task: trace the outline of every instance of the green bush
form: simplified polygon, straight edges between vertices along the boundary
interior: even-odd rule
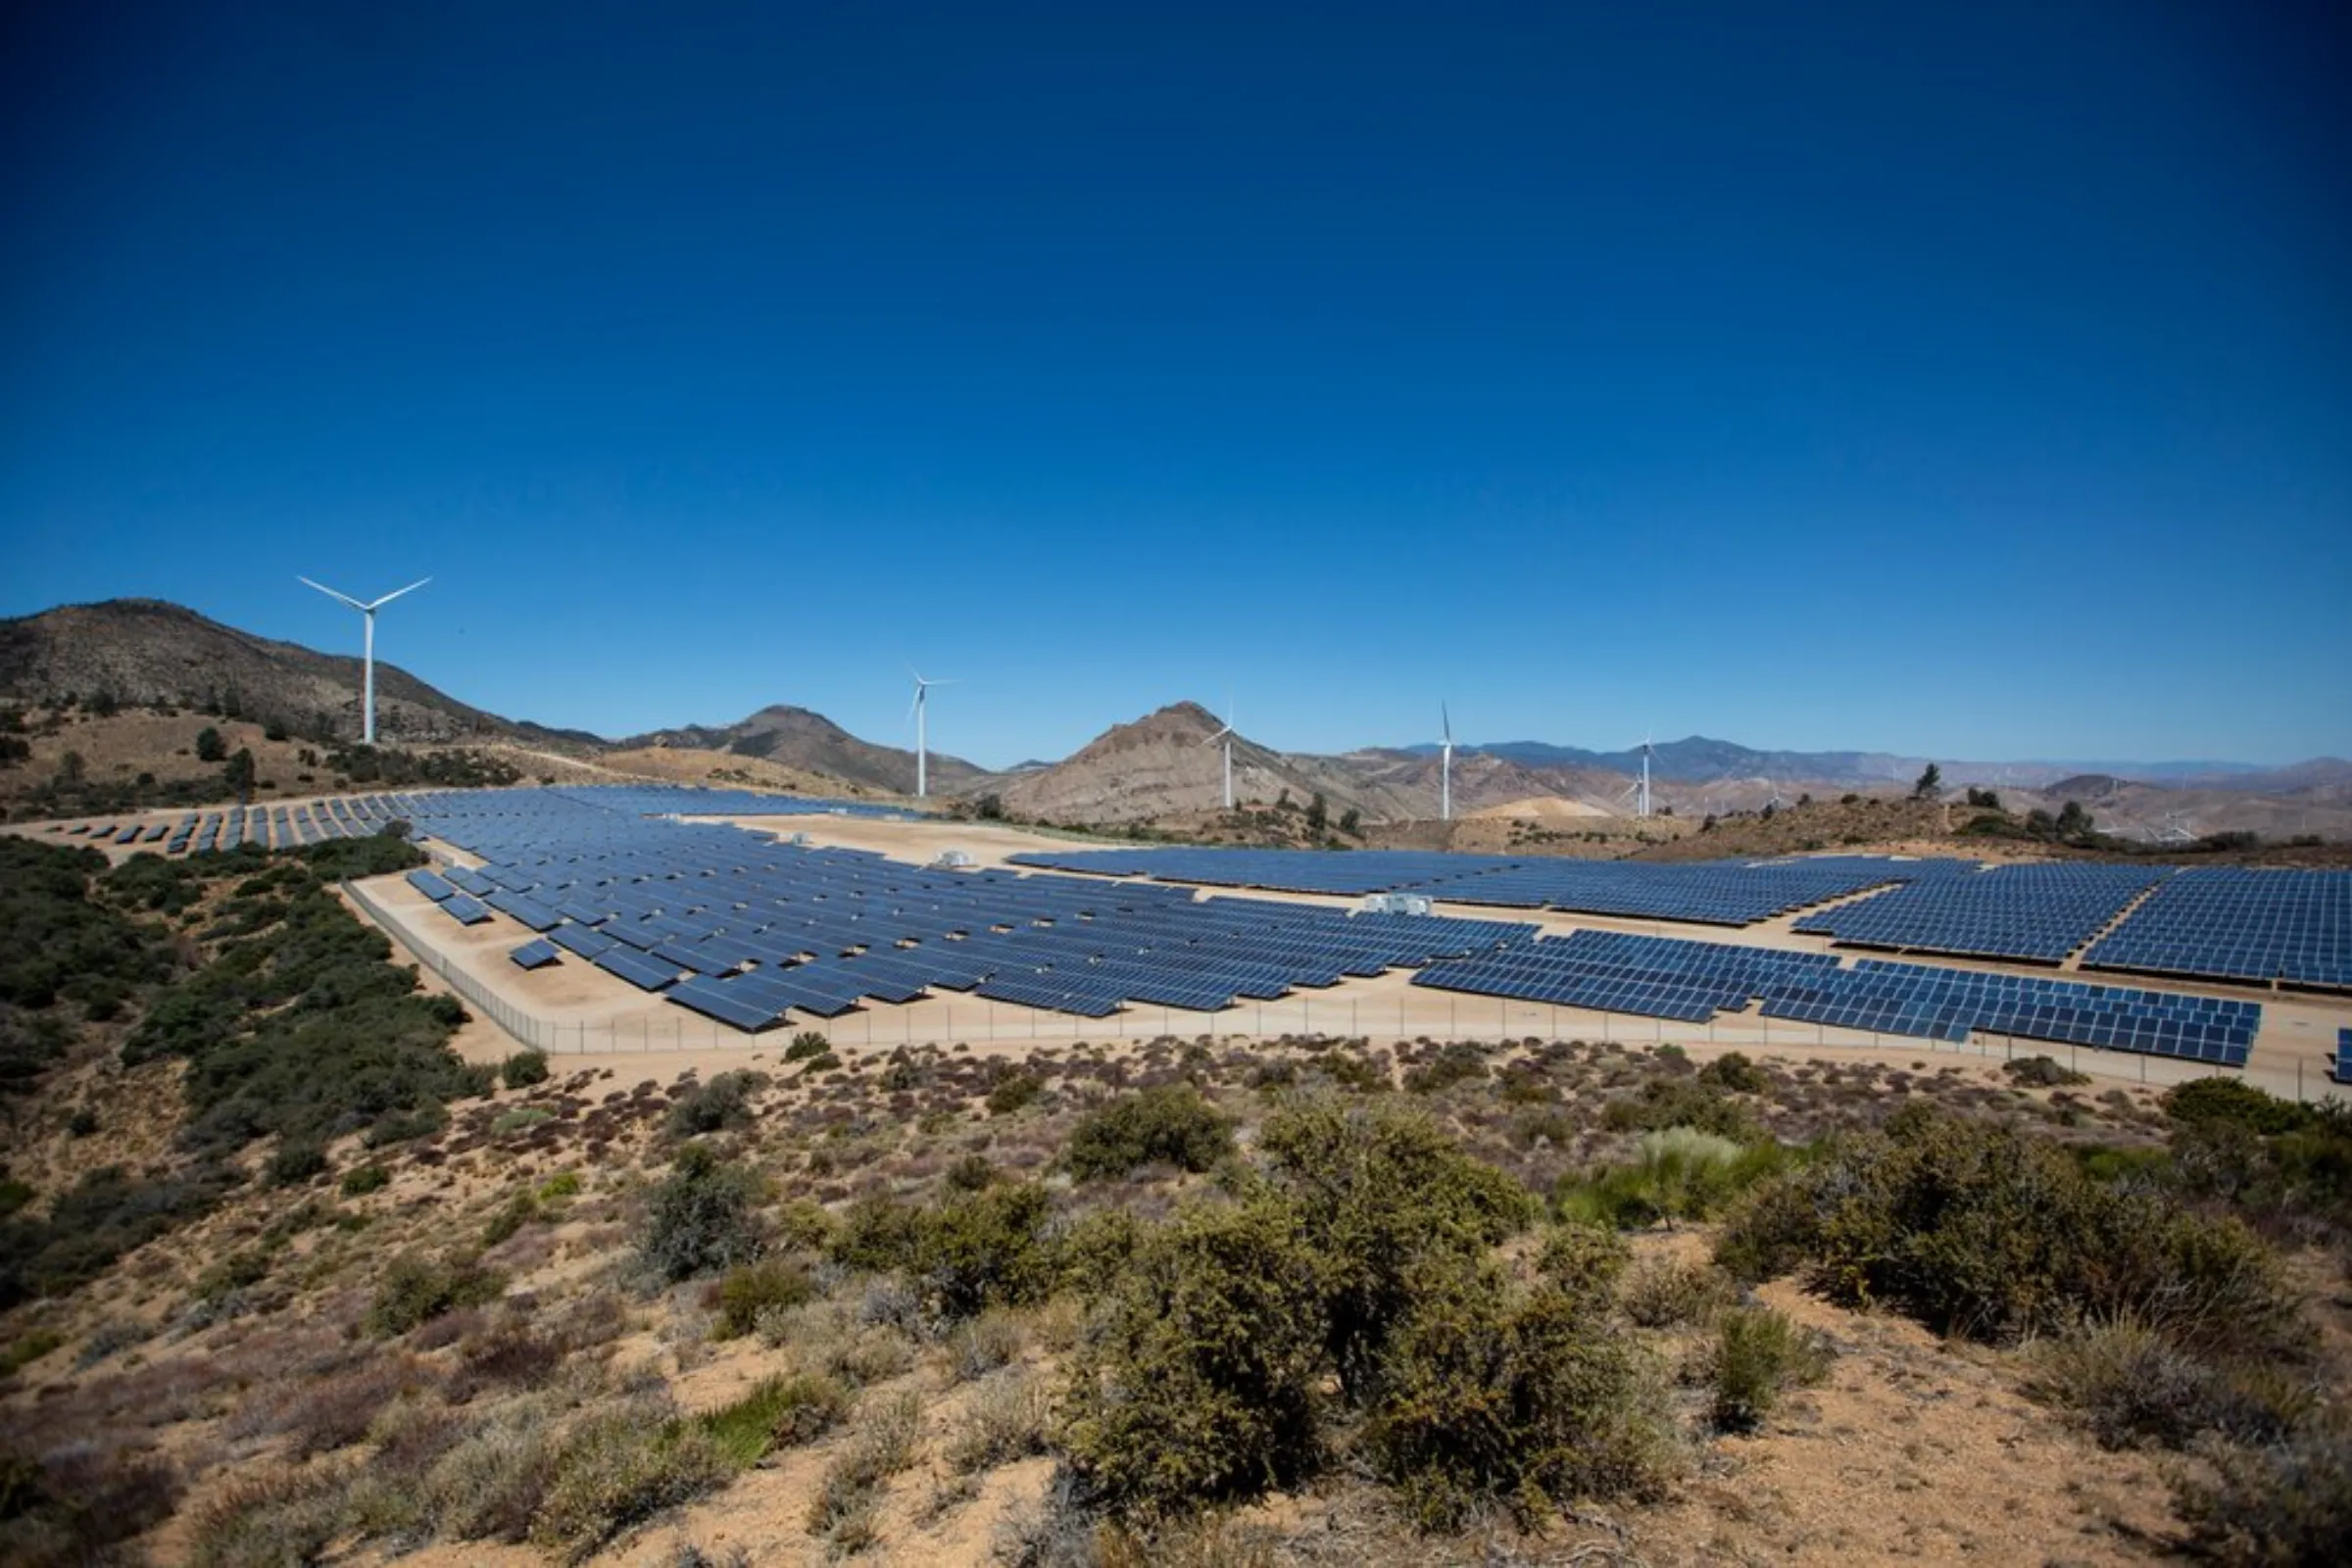
[[[2185,1124],[2224,1123],[2238,1126],[2258,1135],[2269,1136],[2300,1130],[2312,1124],[2316,1116],[2308,1107],[2271,1095],[2239,1079],[2216,1076],[2190,1080],[2168,1091],[2161,1101],[2166,1114],[2175,1121]]]
[[[783,1052],[782,1058],[787,1063],[810,1059],[829,1053],[830,1047],[827,1037],[817,1031],[802,1031],[795,1036]]]
[[[975,1317],[990,1306],[1018,1304],[1041,1297],[1053,1281],[1053,1258],[1044,1229],[1051,1202],[1045,1189],[1035,1182],[998,1186],[946,1202],[922,1214],[906,1268],[936,1319],[952,1325]]]
[[[741,1068],[719,1074],[679,1098],[670,1107],[665,1125],[671,1137],[686,1138],[723,1131],[750,1128],[756,1119],[749,1097],[771,1084],[767,1074]]]
[[[1736,1196],[1762,1179],[1788,1167],[1797,1155],[1772,1141],[1749,1146],[1683,1125],[1642,1135],[1634,1162],[1604,1168],[1598,1172],[1563,1177],[1554,1192],[1554,1204],[1562,1216],[1619,1228],[1639,1228],[1666,1220],[1698,1220],[1716,1215]]]
[[[1696,1078],[1699,1083],[1734,1093],[1765,1095],[1772,1090],[1772,1081],[1762,1068],[1738,1051],[1726,1053],[1699,1069]]]
[[[1652,1258],[1626,1274],[1619,1300],[1628,1318],[1641,1327],[1657,1329],[1702,1322],[1729,1303],[1733,1293],[1721,1272],[1705,1264],[1667,1258]]]
[[[547,1055],[538,1050],[529,1050],[508,1055],[500,1064],[500,1078],[508,1089],[519,1089],[545,1082],[551,1076]]]
[[[696,1419],[736,1468],[749,1468],[771,1450],[811,1443],[839,1424],[847,1415],[850,1403],[848,1392],[834,1379],[820,1375],[772,1376],[763,1380],[740,1399]]]
[[[1326,1101],[1291,1107],[1267,1119],[1259,1136],[1277,1189],[1294,1203],[1325,1282],[1328,1348],[1350,1396],[1360,1397],[1375,1373],[1388,1333],[1407,1309],[1407,1272],[1426,1255],[1473,1258],[1527,1226],[1541,1213],[1535,1198],[1509,1177],[1470,1157],[1418,1109],[1382,1102],[1367,1105]]]
[[[714,1338],[731,1339],[753,1333],[761,1310],[797,1306],[814,1298],[815,1288],[803,1268],[780,1259],[766,1259],[732,1269],[720,1282],[716,1292],[717,1321],[712,1332]]]
[[[1321,1464],[1320,1412],[1325,1324],[1318,1307],[1324,1289],[1317,1260],[1291,1205],[1262,1199],[1246,1204],[1191,1207],[1149,1237],[1113,1289],[1097,1331],[1077,1349],[1068,1397],[1064,1446],[1084,1488],[1115,1511],[1180,1511],[1209,1500],[1250,1497],[1304,1480]]]
[[[1188,1083],[1152,1088],[1114,1101],[1081,1118],[1072,1131],[1062,1161],[1079,1181],[1121,1177],[1151,1163],[1165,1163],[1190,1172],[1205,1172],[1233,1151],[1233,1124]]]
[[[985,1103],[992,1116],[1012,1115],[1035,1102],[1044,1092],[1044,1083],[1033,1073],[1015,1071],[999,1078],[987,1094]]]
[[[636,1246],[640,1265],[660,1283],[671,1283],[746,1264],[759,1255],[765,1236],[756,1207],[763,1193],[757,1175],[745,1167],[724,1164],[710,1146],[697,1142],[680,1146],[668,1176],[650,1192]]]
[[[466,1261],[439,1263],[409,1253],[390,1263],[363,1321],[367,1332],[380,1338],[396,1337],[456,1308],[495,1301],[505,1291],[505,1277]]]
[[[1385,1357],[1380,1395],[1367,1421],[1364,1443],[1378,1472],[1399,1492],[1405,1511],[1422,1530],[1454,1530],[1491,1505],[1507,1507],[1533,1526],[1577,1496],[1657,1495],[1667,1473],[1667,1434],[1644,1363],[1591,1305],[1548,1282],[1516,1289],[1491,1264],[1466,1268],[1446,1262],[1420,1269],[1412,1283],[1411,1305]]]
[[[1723,1089],[1698,1077],[1649,1079],[1637,1095],[1613,1100],[1603,1108],[1602,1125],[1612,1131],[1655,1131],[1684,1126],[1742,1144],[1763,1142],[1764,1132],[1750,1107],[1728,1097]]]
[[[299,1185],[326,1172],[329,1166],[325,1150],[316,1142],[304,1140],[280,1143],[266,1165],[266,1179],[270,1185],[278,1187]]]
[[[353,1167],[345,1172],[340,1183],[340,1190],[344,1197],[359,1197],[377,1191],[388,1185],[391,1178],[389,1170],[380,1164],[368,1163]]]
[[[1401,1076],[1402,1087],[1409,1093],[1428,1095],[1440,1093],[1459,1083],[1484,1080],[1490,1075],[1482,1048],[1471,1043],[1455,1042],[1442,1047],[1431,1061],[1408,1067]]]
[[[2185,1348],[2256,1353],[2288,1349],[2300,1340],[2299,1305],[2271,1250],[2241,1224],[2189,1211],[2149,1193],[2107,1187],[2091,1179],[2064,1151],[2004,1126],[1963,1121],[1909,1106],[1879,1131],[1846,1139],[1822,1159],[1761,1186],[1727,1224],[1718,1242],[1718,1259],[1737,1276],[1751,1280],[1801,1269],[1808,1286],[1846,1305],[1885,1302],[1938,1331],[1997,1343],[2064,1331],[2082,1319],[2133,1317]]]
[[[1788,1389],[1815,1384],[1826,1375],[1834,1355],[1824,1339],[1798,1327],[1781,1311],[1763,1307],[1736,1307],[1719,1314],[1704,1369],[1710,1396],[1710,1416],[1718,1429],[1747,1433],[1761,1427]]]
[[[2039,1088],[2073,1087],[2087,1084],[2091,1081],[2088,1075],[2070,1069],[2045,1054],[2004,1062],[2002,1070],[2012,1083],[2021,1087]]]

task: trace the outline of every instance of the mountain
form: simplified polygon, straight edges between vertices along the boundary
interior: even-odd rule
[[[636,737],[617,743],[623,750],[650,747],[692,748],[758,759],[885,792],[911,795],[916,783],[915,756],[911,750],[881,746],[861,740],[821,714],[791,705],[771,705],[733,724],[722,726],[689,725]],[[929,783],[936,792],[951,793],[988,776],[969,761],[933,751],[928,756]]]
[[[281,723],[297,733],[357,739],[363,682],[362,661],[271,640],[225,626],[180,606],[153,600],[127,599],[54,609],[29,616],[0,620],[0,697],[31,701],[109,698],[124,706],[176,706]],[[510,720],[463,704],[380,659],[376,664],[378,733],[391,740],[428,742],[493,739],[585,748],[603,744],[594,735]]]

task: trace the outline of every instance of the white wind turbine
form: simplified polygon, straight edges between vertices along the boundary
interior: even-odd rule
[[[915,687],[910,712],[916,727],[917,789],[915,793],[917,799],[927,798],[927,745],[926,740],[927,693],[931,687],[956,683],[951,679],[928,680],[909,666],[909,673],[913,676]]]
[[[1223,806],[1229,812],[1234,807],[1232,760],[1234,704],[1229,696],[1227,718],[1222,727],[1202,740],[1203,745],[1223,741]]]
[[[1642,746],[1642,768],[1639,782],[1638,816],[1646,819],[1652,814],[1652,804],[1650,774],[1650,762],[1654,731],[1648,731]]]
[[[1453,745],[1450,735],[1449,711],[1442,701],[1441,709],[1443,741],[1442,763],[1442,820],[1449,822],[1452,818],[1450,787],[1450,772]]]
[[[364,603],[305,577],[297,580],[362,612],[365,624],[364,655],[363,743],[371,746],[375,743],[375,685],[372,651],[376,612],[383,606],[427,584],[431,578],[422,579],[371,602]]]

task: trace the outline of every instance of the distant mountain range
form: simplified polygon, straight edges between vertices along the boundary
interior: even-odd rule
[[[1651,756],[1652,780],[1696,784],[1750,780],[1839,784],[1865,787],[1914,783],[1932,759],[1882,753],[1764,751],[1724,740],[1694,736],[1654,744]],[[1977,785],[2038,789],[2072,777],[2098,775],[2166,786],[2273,791],[2352,780],[2352,761],[2323,758],[2279,769],[2235,761],[2172,761],[2147,763],[2107,761],[1974,761],[1936,759],[1946,786]],[[1640,748],[1604,752],[1533,741],[1515,741],[1456,748],[1457,760],[1466,752],[1501,758],[1532,767],[1582,767],[1638,775],[1642,761]],[[1440,754],[1434,744],[1403,749],[1420,757]]]
[[[360,662],[252,635],[168,603],[125,599],[0,621],[0,699],[112,698],[122,705],[232,710],[249,718],[281,720],[302,734],[357,736]],[[2278,769],[2237,762],[1979,762],[1937,759],[1946,787],[1988,786],[2022,807],[2079,799],[2129,830],[2151,836],[2192,815],[2202,832],[2244,823],[2270,833],[2334,829],[2338,812],[2352,822],[2352,762],[2324,758]],[[1184,701],[1111,727],[1069,758],[994,771],[938,752],[929,758],[932,792],[945,796],[999,795],[1006,808],[1025,817],[1075,822],[1159,821],[1217,811],[1223,799],[1222,746],[1210,743],[1221,722],[1200,705]],[[912,794],[915,759],[906,749],[866,742],[807,708],[774,704],[729,725],[687,724],[619,741],[505,718],[465,705],[389,663],[378,662],[379,723],[387,737],[412,742],[506,741],[591,757],[647,748],[762,760],[867,792]],[[1770,751],[1697,735],[1655,745],[1650,760],[1658,803],[1687,817],[1749,810],[1828,791],[1907,791],[1930,760],[1885,753]],[[1442,773],[1437,747],[1370,748],[1338,756],[1287,753],[1236,736],[1234,793],[1241,804],[1323,798],[1333,818],[1354,809],[1367,821],[1420,821],[1439,815]],[[1624,815],[1642,754],[1519,741],[1456,748],[1452,783],[1456,816],[1536,805],[1551,815]]]

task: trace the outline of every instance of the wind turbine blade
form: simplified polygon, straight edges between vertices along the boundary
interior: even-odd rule
[[[369,607],[348,596],[310,579],[298,576],[298,580],[308,586],[356,610],[367,611]]]
[[[429,583],[433,579],[429,577],[417,581],[380,598],[365,608],[370,610],[377,609]]]
[[[1446,704],[1441,703],[1443,736],[1447,745],[1451,745],[1449,713]]]

